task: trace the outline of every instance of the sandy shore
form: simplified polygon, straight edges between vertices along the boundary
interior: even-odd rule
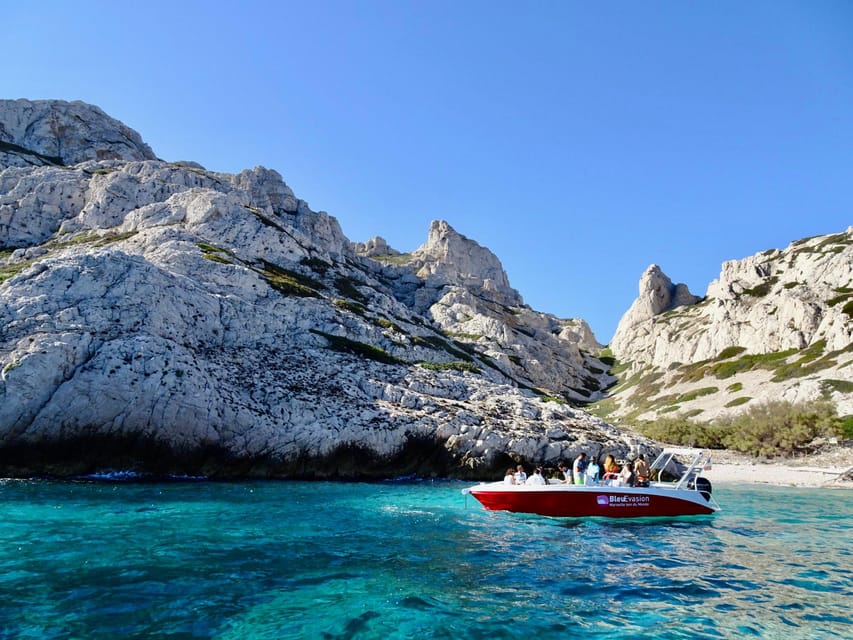
[[[791,486],[814,487],[838,487],[853,488],[853,448],[838,448],[832,451],[802,458],[777,461],[756,460],[744,455],[726,451],[713,452],[712,461],[712,468],[702,474],[714,483],[756,483]]]

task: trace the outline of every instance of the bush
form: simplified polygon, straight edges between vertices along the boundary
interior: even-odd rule
[[[477,367],[469,362],[461,362],[457,361],[451,362],[441,362],[437,363],[427,362],[418,362],[419,366],[432,371],[459,371],[480,374],[481,370]]]
[[[752,406],[739,415],[707,423],[691,421],[689,415],[659,418],[655,421],[640,424],[639,428],[642,434],[657,441],[686,446],[706,448],[726,448],[757,456],[773,457],[790,455],[805,450],[810,442],[819,437],[840,437],[848,439],[853,437],[853,416],[838,418],[833,403],[823,400],[810,403],[795,404],[783,401],[769,401]]]
[[[844,417],[840,420],[840,425],[841,435],[844,440],[849,440],[853,439],[853,415],[849,415]]]
[[[840,436],[842,423],[837,416],[834,406],[829,402],[822,400],[811,403],[795,404],[783,401],[768,401],[751,407],[741,414],[721,421],[720,425],[727,434],[722,440],[725,447],[756,456],[784,456],[803,450],[814,438]]]
[[[732,346],[727,348],[726,348],[718,354],[718,359],[726,359],[734,357],[746,351],[745,347],[737,346]]]
[[[684,416],[658,418],[655,422],[644,423],[640,427],[641,433],[647,437],[662,442],[692,447],[711,448],[723,448],[723,441],[728,435],[724,427],[716,426],[706,423],[690,421]]]

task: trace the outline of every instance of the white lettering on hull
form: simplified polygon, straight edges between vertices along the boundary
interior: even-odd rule
[[[650,506],[650,496],[642,495],[629,495],[598,495],[596,499],[598,505],[603,507],[614,508],[637,507],[646,507]]]

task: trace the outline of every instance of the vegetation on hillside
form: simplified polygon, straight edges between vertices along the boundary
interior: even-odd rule
[[[682,417],[665,417],[639,426],[643,435],[662,442],[690,446],[709,448],[726,448],[757,456],[773,457],[790,455],[808,450],[810,443],[819,438],[852,437],[853,422],[848,418],[839,418],[832,403],[824,400],[807,403],[792,403],[785,401],[769,401],[749,407],[743,413],[709,422],[695,422]]]

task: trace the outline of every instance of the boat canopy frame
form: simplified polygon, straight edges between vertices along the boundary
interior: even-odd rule
[[[650,467],[650,476],[654,477],[657,470],[657,480],[653,481],[654,486],[663,486],[675,489],[694,490],[701,491],[696,481],[703,471],[711,469],[711,453],[705,449],[689,448],[664,448]],[[675,482],[665,482],[660,480],[662,473],[668,469],[673,462],[685,468],[680,473],[680,478]],[[711,494],[710,487],[706,498],[719,510],[719,505]],[[685,463],[675,457],[679,456],[691,462]],[[678,473],[672,473],[673,476],[678,476]]]

